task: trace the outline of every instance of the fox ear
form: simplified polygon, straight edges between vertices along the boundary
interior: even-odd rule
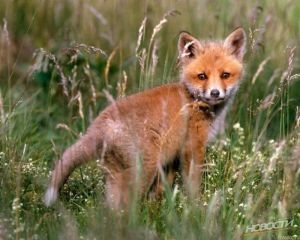
[[[178,45],[179,57],[179,61],[182,62],[186,62],[186,61],[191,59],[198,55],[200,52],[202,47],[199,41],[188,33],[186,32],[181,32],[179,38]]]
[[[239,61],[242,61],[246,50],[246,34],[243,28],[241,27],[239,27],[230,34],[229,35],[225,40],[224,43],[224,47],[229,50],[230,54],[234,55]]]

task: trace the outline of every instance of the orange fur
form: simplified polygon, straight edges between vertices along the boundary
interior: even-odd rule
[[[203,44],[186,33],[182,33],[179,40],[179,56],[182,67],[181,82],[162,86],[129,96],[113,103],[102,112],[88,129],[86,134],[73,145],[65,151],[61,159],[56,163],[45,199],[47,205],[51,204],[56,198],[59,189],[72,171],[76,167],[96,157],[103,158],[104,169],[106,169],[106,197],[110,206],[117,209],[128,205],[130,198],[130,191],[136,189],[139,194],[146,194],[158,176],[164,178],[164,167],[172,165],[174,159],[179,158],[185,185],[191,196],[196,196],[199,189],[201,167],[204,162],[205,147],[210,137],[210,133],[217,123],[218,127],[224,119],[228,103],[236,91],[238,81],[242,73],[242,66],[241,59],[244,47],[245,35],[243,29],[236,29],[224,42]],[[166,177],[167,182],[173,183],[173,171],[171,166],[169,173]],[[156,181],[158,192],[162,190],[161,181]],[[205,79],[199,79],[199,73],[205,73]],[[230,76],[224,79],[223,72],[230,73]],[[217,89],[220,95],[212,94],[213,89],[215,94]]]

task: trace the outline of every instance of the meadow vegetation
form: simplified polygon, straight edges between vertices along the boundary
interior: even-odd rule
[[[300,64],[299,59],[300,25],[299,17],[300,1],[294,0],[229,1],[189,0],[185,1],[95,0],[30,0],[0,0],[0,239],[239,239],[281,239],[286,236],[300,237],[300,93]],[[128,213],[114,213],[105,206],[103,178],[101,163],[97,161],[75,171],[62,189],[60,200],[54,207],[46,208],[43,204],[42,199],[54,162],[68,145],[74,142],[103,108],[112,100],[158,85],[178,81],[177,50],[178,33],[184,29],[200,39],[222,39],[239,25],[247,30],[248,40],[245,75],[228,117],[226,133],[208,148],[201,188],[201,198],[194,202],[189,202],[181,186],[179,177],[174,189],[167,190],[161,202],[146,199],[133,203]],[[247,227],[253,224],[275,222],[283,219],[294,220],[292,228],[252,235],[245,235]]]

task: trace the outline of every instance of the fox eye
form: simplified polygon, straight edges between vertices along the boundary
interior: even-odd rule
[[[228,79],[230,77],[230,73],[226,72],[224,72],[221,74],[221,78],[224,79]]]
[[[201,80],[206,80],[207,79],[207,75],[204,73],[200,73],[199,75],[198,73],[198,78]]]

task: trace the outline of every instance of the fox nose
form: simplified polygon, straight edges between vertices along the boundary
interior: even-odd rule
[[[211,93],[211,96],[216,98],[219,97],[220,93],[220,91],[216,89],[212,89],[214,90],[211,90],[210,95]]]

